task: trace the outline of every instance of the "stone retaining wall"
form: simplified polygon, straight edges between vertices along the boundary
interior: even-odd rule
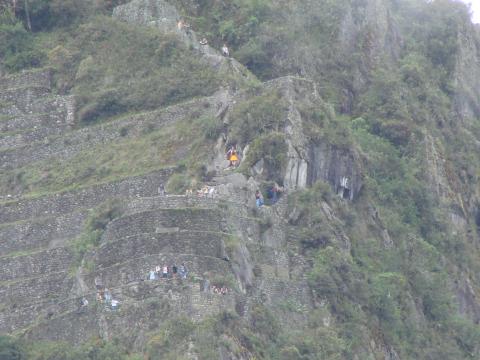
[[[199,256],[222,257],[221,244],[223,238],[222,234],[199,232],[183,232],[157,234],[153,233],[139,233],[133,236],[116,241],[103,244],[96,252],[97,264],[102,267],[107,267],[134,258],[138,258],[146,255],[163,253],[166,254],[182,253],[189,254],[195,254]]]
[[[65,242],[79,235],[84,229],[84,225],[87,215],[87,211],[85,210],[69,214],[30,221],[23,221],[11,224],[0,226],[0,256],[4,256],[12,252],[19,251],[26,251],[34,249],[60,246],[65,245]]]
[[[52,85],[51,81],[52,79],[52,73],[51,69],[43,69],[37,70],[24,71],[18,74],[5,76],[0,79],[0,90],[14,89],[18,88],[37,87],[42,87],[47,89],[51,89]]]
[[[191,208],[189,209],[180,209],[158,210],[138,213],[126,216],[116,219],[109,223],[104,235],[103,240],[110,241],[143,233],[159,233],[167,231],[176,231],[185,229],[199,231],[219,232],[226,230],[219,212],[214,210],[196,209]]]
[[[28,278],[41,275],[47,275],[50,273],[68,270],[73,262],[73,255],[68,248],[57,248],[55,249],[42,251],[31,254],[12,257],[0,258],[0,282],[12,280],[18,280],[24,278]]]
[[[211,256],[198,256],[194,254],[171,253],[153,254],[138,253],[121,263],[105,259],[105,263],[101,262],[97,264],[95,272],[85,275],[85,281],[92,291],[94,288],[94,278],[97,276],[101,277],[106,287],[118,287],[129,283],[135,281],[146,279],[148,272],[158,266],[177,264],[177,266],[184,263],[189,272],[188,278],[196,276],[202,277],[206,273],[210,273],[214,275],[224,276],[232,273],[229,262],[219,258]]]
[[[172,123],[178,122],[185,118],[191,118],[215,113],[216,97],[206,97],[208,98],[197,99],[160,110],[133,116],[102,124],[81,129],[56,138],[49,138],[47,142],[40,138],[31,145],[20,148],[0,152],[0,168],[20,167],[30,163],[45,160],[54,156],[57,160],[65,160],[72,157],[78,153],[102,144],[108,143],[119,138],[135,137],[150,132],[160,129]]]
[[[193,320],[198,321],[225,310],[235,311],[235,300],[233,294],[226,296],[201,293],[196,285],[189,285],[185,287],[180,287],[166,285],[159,283],[146,282],[132,284],[124,288],[120,294],[113,291],[113,296],[121,301],[119,311],[108,311],[102,305],[97,306],[92,301],[86,310],[78,312],[75,308],[69,311],[61,313],[55,313],[49,321],[45,320],[28,330],[26,337],[31,340],[67,341],[73,344],[79,344],[89,339],[93,336],[98,336],[105,339],[120,338],[132,346],[138,341],[140,345],[144,336],[153,329],[162,325],[167,319],[175,317],[181,314]]]
[[[80,190],[70,191],[33,199],[28,199],[15,202],[5,203],[0,205],[0,224],[39,217],[48,217],[59,216],[84,208],[93,208],[109,199],[120,198],[126,199],[135,197],[150,196],[157,194],[159,185],[165,183],[173,171],[172,169],[161,170],[142,176],[133,177],[110,183],[97,185]]]

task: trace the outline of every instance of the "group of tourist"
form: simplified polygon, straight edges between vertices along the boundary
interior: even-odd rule
[[[217,285],[210,285],[210,281],[208,278],[204,278],[200,283],[200,291],[206,293],[211,293],[219,295],[226,295],[230,292],[229,291],[228,287],[224,285],[219,286]]]
[[[97,293],[96,294],[96,298],[97,302],[102,303],[104,303],[108,309],[116,311],[119,308],[120,302],[117,300],[113,298],[112,294],[109,289],[105,287],[102,280],[98,277],[96,277],[95,280],[95,284]],[[82,306],[88,306],[88,299],[82,299],[82,303],[85,300],[86,304],[82,304]]]
[[[188,269],[183,262],[178,268],[174,263],[172,266],[164,265],[161,267],[157,265],[154,270],[150,270],[147,277],[148,280],[153,280],[173,278],[177,278],[186,279],[188,274]]]
[[[285,190],[283,188],[279,186],[275,183],[274,185],[267,189],[267,197],[269,200],[271,205],[277,203],[279,197],[279,193],[281,193]],[[257,208],[258,208],[264,205],[265,203],[263,195],[259,189],[255,193],[255,199]]]
[[[217,192],[216,188],[213,186],[204,185],[201,189],[195,191],[196,195],[203,197],[208,197],[213,198],[216,196]],[[191,196],[194,194],[194,190],[192,188],[188,188],[185,193],[186,196]]]
[[[223,295],[227,295],[228,293],[228,288],[225,286],[218,286],[212,285],[211,289],[214,294]]]

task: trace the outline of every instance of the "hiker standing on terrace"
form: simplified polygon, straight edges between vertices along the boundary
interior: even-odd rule
[[[259,208],[264,205],[264,203],[262,195],[260,191],[258,189],[255,193],[256,204],[257,208]]]
[[[227,46],[225,42],[222,48],[222,55],[226,57],[229,57],[230,56],[228,47]]]

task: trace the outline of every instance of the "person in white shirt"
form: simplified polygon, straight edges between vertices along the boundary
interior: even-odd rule
[[[222,53],[225,57],[229,57],[230,56],[229,51],[229,50],[226,44],[224,43],[223,47],[222,48]]]

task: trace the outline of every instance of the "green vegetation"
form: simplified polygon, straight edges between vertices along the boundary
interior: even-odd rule
[[[187,118],[172,125],[164,127],[160,130],[138,132],[136,128],[132,130],[131,134],[121,137],[113,143],[101,144],[78,152],[73,158],[65,160],[50,160],[37,163],[5,172],[0,175],[0,188],[5,194],[20,188],[26,196],[35,196],[62,191],[76,189],[96,184],[119,180],[126,177],[145,174],[157,170],[180,165],[179,170],[189,170],[188,175],[184,175],[185,183],[181,188],[176,185],[169,188],[171,192],[183,191],[189,185],[191,177],[196,177],[200,180],[212,175],[204,173],[202,165],[212,141],[203,139],[197,135],[202,132],[207,118],[199,118]],[[118,124],[122,124],[122,119],[117,119]]]
[[[287,108],[279,92],[272,91],[261,94],[257,94],[250,99],[246,100],[235,106],[230,116],[230,122],[228,135],[230,144],[247,144],[262,135],[272,132],[277,132],[281,130],[285,124]]]
[[[311,148],[326,146],[357,153],[362,158],[362,191],[353,203],[337,198],[330,184],[320,181],[309,188],[289,195],[288,232],[295,235],[288,239],[288,253],[301,259],[316,308],[308,314],[290,298],[277,307],[251,302],[248,317],[226,311],[197,323],[184,317],[170,318],[148,334],[142,355],[129,353],[129,347],[120,341],[104,342],[96,339],[75,349],[60,343],[28,343],[5,337],[0,337],[0,359],[183,359],[189,351],[202,359],[215,359],[221,348],[237,358],[299,360],[384,358],[391,347],[401,359],[477,359],[480,327],[469,318],[470,312],[460,313],[457,285],[467,278],[474,292],[479,293],[480,256],[478,250],[480,223],[478,192],[480,161],[478,156],[480,99],[473,88],[467,102],[478,113],[471,120],[454,106],[462,96],[459,63],[479,55],[480,37],[469,25],[466,7],[454,0],[414,0],[377,2],[373,16],[370,1],[340,0],[274,2],[270,0],[199,1],[195,7],[189,1],[169,0],[179,7],[200,37],[206,36],[215,48],[227,42],[234,56],[262,80],[288,75],[306,76],[316,84],[322,100],[312,104],[293,93],[304,131]],[[287,162],[286,124],[289,107],[281,93],[254,85],[240,93],[243,98],[229,108],[228,123],[200,111],[165,127],[125,125],[135,115],[211,94],[236,80],[211,68],[175,36],[114,21],[107,15],[119,1],[32,0],[19,4],[15,15],[4,6],[0,14],[0,71],[14,72],[33,67],[51,66],[57,92],[77,95],[79,128],[118,124],[118,138],[112,143],[94,145],[67,160],[51,160],[1,172],[0,193],[21,193],[27,197],[79,188],[172,167],[177,171],[167,182],[167,192],[180,193],[214,177],[205,165],[216,140],[225,132],[228,145],[250,146],[239,171],[251,176],[252,167],[263,160],[264,173],[256,178],[265,186],[282,182]],[[71,243],[79,263],[98,243],[109,221],[119,216],[117,203],[107,203],[92,211],[83,234]],[[212,284],[237,288],[232,275],[212,277]],[[229,255],[240,249],[242,239],[232,236],[224,240]],[[262,238],[274,225],[269,217],[259,220]],[[157,315],[164,304],[149,300]],[[262,267],[255,263],[254,274],[261,278]]]
[[[109,222],[118,217],[121,216],[121,203],[117,200],[109,200],[99,206],[90,213],[86,223],[84,232],[77,238],[73,240],[72,244],[76,260],[78,266],[80,265],[86,253],[98,246],[99,246],[101,237],[106,229]]]
[[[135,28],[106,18],[99,18],[88,24],[81,26],[77,37],[73,39],[72,49],[65,49],[70,53],[75,53],[82,48],[82,58],[77,60],[78,68],[75,79],[73,92],[77,95],[79,110],[78,115],[81,121],[88,123],[93,122],[102,117],[111,116],[130,111],[153,109],[197,96],[209,95],[217,88],[220,82],[213,71],[195,57],[189,54],[189,50],[174,36],[160,35],[156,30]],[[60,68],[60,76],[65,76]]]

